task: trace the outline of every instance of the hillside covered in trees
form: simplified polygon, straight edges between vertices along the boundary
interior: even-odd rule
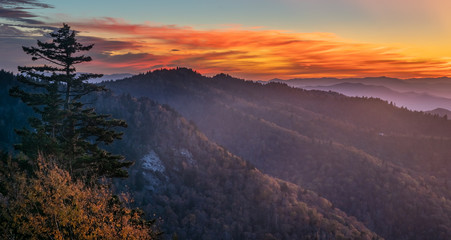
[[[129,170],[129,178],[122,180],[115,180],[116,192],[129,191],[135,202],[133,206],[139,206],[151,218],[159,218],[159,225],[164,232],[166,238],[177,237],[181,239],[223,239],[376,239],[380,237],[354,218],[348,216],[326,199],[311,191],[296,185],[264,174],[251,163],[232,154],[225,149],[210,141],[193,125],[167,105],[160,105],[146,98],[135,99],[129,95],[115,96],[111,93],[92,95],[86,101],[94,103],[97,111],[111,114],[128,122],[129,126],[124,133],[124,139],[114,143],[107,148],[136,162]],[[18,104],[15,109],[26,109],[26,105]],[[2,102],[2,108],[9,109],[8,105]],[[12,139],[1,139],[6,142]]]
[[[111,148],[122,149],[121,153],[136,160],[135,164],[132,168],[130,178],[115,185],[120,186],[128,186],[133,193],[137,205],[148,213],[155,213],[163,219],[166,232],[176,234],[182,239],[270,239],[330,239],[351,238],[370,239],[378,237],[360,223],[333,206],[329,201],[308,190],[290,183],[265,175],[250,163],[232,154],[225,149],[211,142],[191,124],[168,106],[162,106],[146,98],[136,99],[124,95],[118,98],[99,98],[97,109],[107,112],[124,119],[129,123],[122,142],[118,142]]]
[[[160,218],[160,225],[167,238],[177,236],[181,239],[213,239],[218,236],[223,239],[342,239],[369,239],[381,237],[388,239],[447,239],[451,236],[450,163],[451,124],[445,117],[407,110],[374,98],[351,98],[337,93],[297,89],[278,83],[261,84],[234,78],[223,74],[212,77],[205,77],[189,69],[160,70],[105,84],[113,91],[89,96],[86,100],[101,113],[111,114],[116,118],[123,119],[130,125],[124,131],[123,139],[107,147],[112,152],[123,155],[136,163],[129,169],[129,178],[115,181],[116,191],[129,191],[135,200],[134,206],[142,208],[149,218]],[[5,97],[1,110],[19,119],[16,115],[27,113],[26,106]],[[23,122],[5,122],[1,140],[6,148],[15,140],[12,128],[20,128]],[[14,75],[3,72],[2,84],[10,86],[14,81]]]
[[[117,94],[129,94],[136,97],[145,96],[172,107],[188,120],[193,122],[208,138],[251,163],[262,172],[316,192],[330,201],[333,205],[362,222],[371,230],[388,239],[447,239],[451,234],[450,169],[451,124],[446,118],[400,108],[379,99],[348,97],[333,92],[309,91],[289,87],[279,83],[260,84],[235,78],[222,74],[209,78],[188,69],[183,69],[159,70],[106,84]]]

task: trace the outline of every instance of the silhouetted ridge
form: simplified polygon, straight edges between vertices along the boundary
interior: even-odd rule
[[[197,78],[202,77],[202,75],[194,70],[189,68],[185,68],[179,67],[180,68],[170,69],[160,69],[152,71],[147,72],[147,73],[143,75],[146,76],[153,78],[157,77],[158,78],[165,78],[169,79],[176,78]]]
[[[387,239],[448,239],[451,235],[451,214],[451,194],[448,189],[451,185],[451,163],[448,158],[451,154],[451,122],[442,117],[409,110],[376,98],[360,97],[347,97],[341,94],[316,90],[305,90],[278,83],[263,84],[246,81],[223,75],[211,78],[200,76],[189,81],[181,81],[180,77],[161,80],[135,77],[136,85],[126,81],[109,85],[114,91],[147,97],[169,105],[195,124],[211,140],[223,146],[233,153],[249,161],[261,171],[319,193],[348,214],[355,217],[371,229]]]
[[[376,98],[347,97],[339,93],[300,89],[277,83],[264,84],[238,79],[225,75],[206,77],[189,70],[158,70],[107,84],[115,94],[125,94],[118,98],[110,96],[96,102],[98,108],[128,121],[130,125],[125,135],[130,137],[112,147],[131,158],[137,160],[128,186],[133,186],[139,203],[151,212],[164,216],[167,230],[195,238],[260,238],[269,237],[292,239],[316,236],[321,239],[347,237],[359,240],[358,233],[364,231],[358,221],[385,239],[449,239],[451,235],[451,163],[448,158],[451,154],[451,122],[443,117],[426,113],[410,111]],[[358,222],[337,219],[339,208]],[[317,221],[315,210],[324,217]],[[350,232],[343,225],[354,226]],[[340,224],[332,224],[336,219]],[[11,114],[19,112],[17,108]]]
[[[136,99],[127,93],[116,97],[113,93],[109,92],[101,95],[89,96],[86,100],[94,104],[97,111],[110,114],[126,120],[129,126],[125,131],[124,138],[108,147],[111,151],[126,155],[128,159],[134,159],[135,163],[130,170],[130,177],[125,180],[116,180],[116,189],[130,191],[135,200],[135,204],[145,210],[149,217],[161,219],[161,227],[166,233],[165,238],[171,238],[177,236],[181,239],[339,239],[347,238],[358,239],[378,239],[377,235],[369,230],[361,223],[350,217],[332,205],[329,201],[306,189],[264,174],[251,163],[232,154],[224,148],[210,141],[191,123],[185,119],[169,105],[161,105],[144,97]],[[190,86],[185,74],[175,71],[160,71],[143,81],[154,84],[175,84],[185,83],[175,92],[173,87],[165,89],[172,94],[180,94],[187,89],[186,85]],[[10,115],[18,115],[25,106],[17,106]],[[162,79],[165,73],[176,77],[175,81]],[[7,102],[0,102],[1,110],[5,108],[10,97],[6,95]],[[12,131],[12,125],[4,125],[5,129]],[[132,78],[124,81],[129,84],[136,80]]]

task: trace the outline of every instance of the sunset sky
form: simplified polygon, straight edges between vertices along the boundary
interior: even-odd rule
[[[93,62],[79,66],[78,70],[105,74],[118,73],[138,73],[164,67],[189,67],[209,76],[223,72],[238,77],[257,80],[265,80],[276,78],[389,76],[402,78],[451,76],[451,1],[447,0],[236,0],[221,1],[201,0],[133,0],[116,2],[103,0],[89,1],[82,0],[74,1],[0,0],[0,50],[2,54],[0,68],[15,72],[18,65],[27,65],[31,63],[28,56],[22,52],[21,47],[35,45],[36,39],[45,40],[46,33],[62,26],[63,21],[79,32],[79,40],[83,43],[96,43],[90,55],[94,58]]]

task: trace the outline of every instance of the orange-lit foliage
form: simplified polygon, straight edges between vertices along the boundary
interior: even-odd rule
[[[1,197],[1,237],[5,239],[27,238],[36,239],[149,239],[156,236],[149,223],[142,219],[142,212],[123,206],[130,200],[126,197],[121,195],[121,200],[110,191],[106,186],[98,185],[89,186],[79,181],[74,182],[68,172],[49,162],[39,156],[39,166],[33,177],[28,177],[24,174],[10,174],[8,181],[10,185],[6,187],[6,195]],[[7,167],[12,168],[10,160]],[[0,177],[4,180],[6,173]]]

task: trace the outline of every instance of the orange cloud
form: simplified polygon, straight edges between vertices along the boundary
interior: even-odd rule
[[[223,72],[236,76],[252,79],[260,79],[306,77],[345,77],[386,76],[403,78],[451,76],[451,63],[444,59],[421,59],[404,55],[400,50],[372,44],[359,43],[343,40],[331,33],[297,33],[275,30],[241,29],[237,28],[217,30],[199,30],[188,27],[142,24],[131,24],[119,19],[109,18],[104,18],[82,22],[72,23],[73,28],[81,31],[81,35],[97,43],[94,58],[94,67],[116,72],[125,70],[139,72],[146,71],[153,68],[181,66],[193,68],[204,74],[212,74]]]

